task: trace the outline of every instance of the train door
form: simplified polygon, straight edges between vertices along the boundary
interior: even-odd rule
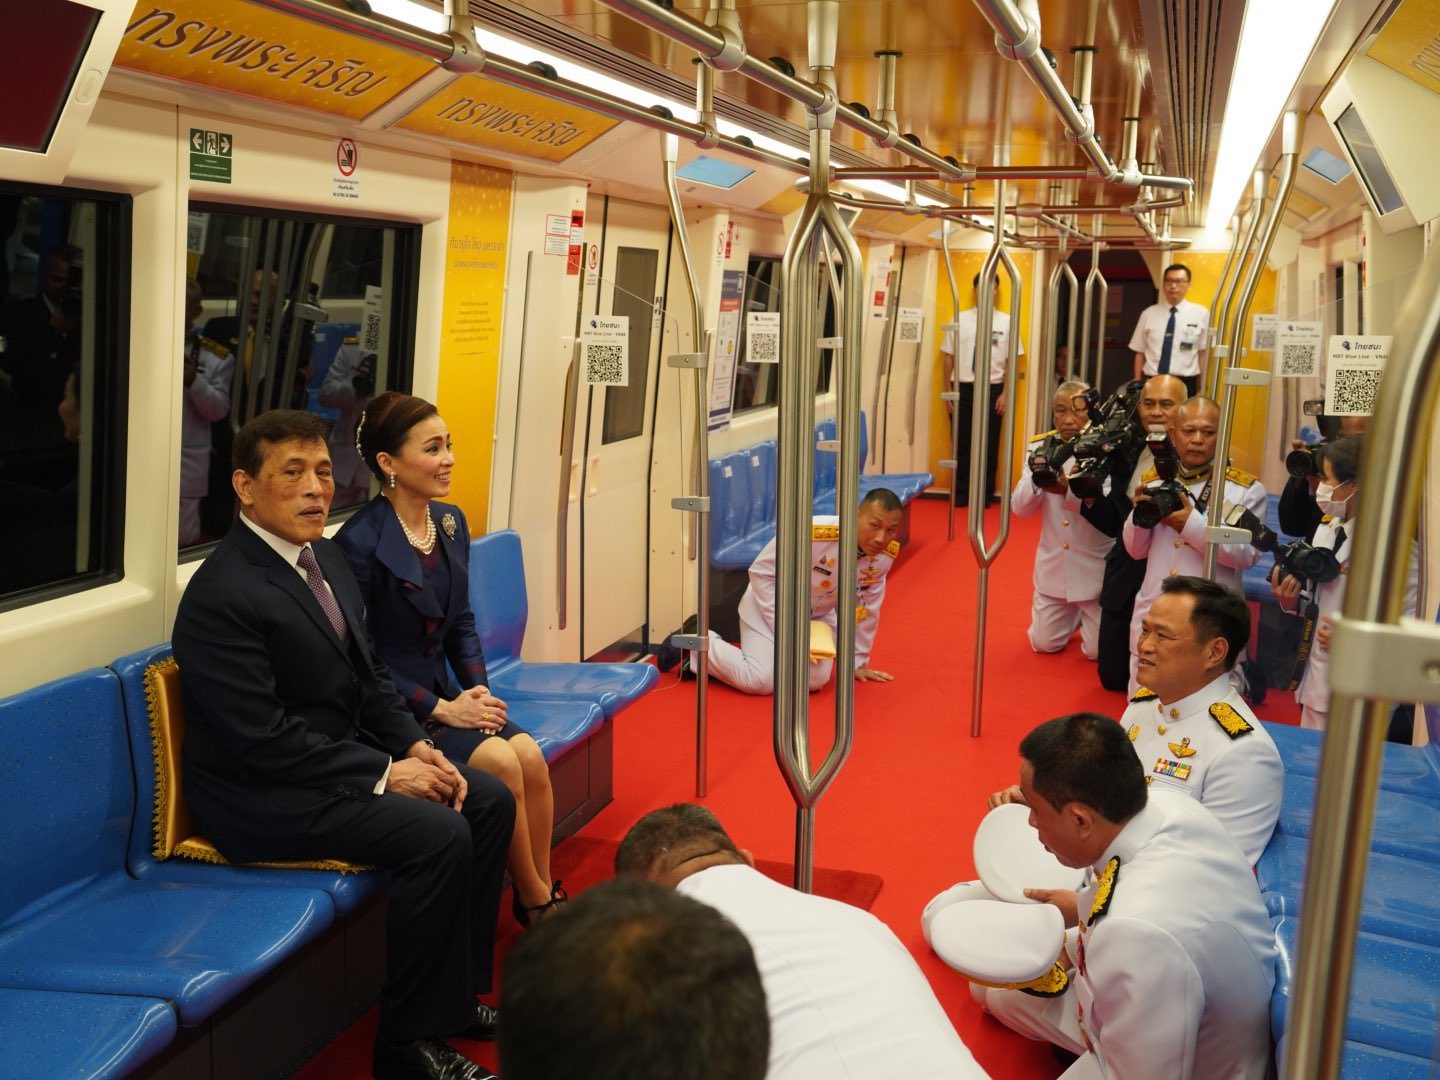
[[[666,517],[652,524],[649,494],[656,392],[662,338],[665,332],[664,286],[669,230],[668,217],[663,209],[598,197],[591,199],[586,218],[600,225],[600,266],[594,285],[587,285],[581,322],[583,339],[587,330],[614,330],[616,319],[625,319],[623,336],[613,339],[624,348],[607,354],[603,371],[597,356],[588,377],[613,381],[583,386],[577,416],[576,445],[584,447],[580,479],[581,587],[581,657],[621,658],[642,652],[646,641],[650,528],[680,528],[677,519]]]

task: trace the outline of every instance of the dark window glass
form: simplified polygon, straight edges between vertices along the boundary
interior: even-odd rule
[[[655,318],[655,304],[650,298],[656,283],[658,252],[652,249],[620,247],[617,253],[612,315],[628,317],[628,385],[624,387],[609,387],[606,392],[602,438],[605,445],[643,434],[653,325]]]
[[[776,257],[760,256],[750,258],[742,301],[742,318],[738,333],[733,412],[738,414],[753,409],[775,406],[778,399],[778,365],[771,363],[751,363],[748,356],[746,318],[750,312],[779,312],[781,308],[781,282],[782,260]],[[835,302],[826,283],[828,276],[822,276],[821,337],[835,337],[837,323]],[[824,394],[829,386],[834,352],[821,349],[816,382],[816,394]],[[836,265],[837,282],[843,283],[843,269]]]
[[[185,395],[182,418],[180,545],[185,550],[219,539],[229,528],[235,513],[230,456],[234,433],[253,416],[276,407],[313,411],[332,423],[329,444],[336,484],[334,511],[358,505],[371,496],[371,478],[354,448],[354,425],[368,400],[387,389],[411,390],[418,228],[196,206],[188,216],[188,248],[193,277],[187,285]]]
[[[130,199],[124,197],[0,184],[0,245],[4,273],[0,280],[0,531],[0,606],[12,606],[118,578],[122,570],[121,556],[128,349]]]

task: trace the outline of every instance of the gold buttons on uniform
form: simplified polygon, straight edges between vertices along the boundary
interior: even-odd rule
[[[1169,572],[1169,576],[1174,576],[1178,575],[1178,569],[1171,569]]]
[[[1068,542],[1066,543],[1062,543],[1062,549],[1068,550],[1069,546]]]
[[[1062,525],[1067,527],[1070,523],[1069,519],[1062,519]]]
[[[1169,709],[1169,714],[1172,719],[1178,719],[1179,717],[1178,709],[1174,708]]]
[[[1174,543],[1174,547],[1178,549],[1182,546],[1182,541],[1176,540]]]

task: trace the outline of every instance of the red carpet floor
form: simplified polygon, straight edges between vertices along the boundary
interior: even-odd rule
[[[979,1012],[961,978],[934,957],[920,935],[919,914],[926,900],[955,881],[975,876],[970,844],[990,793],[1017,780],[1017,742],[1038,722],[1069,711],[1092,710],[1119,717],[1125,697],[1102,689],[1076,638],[1062,654],[1036,656],[1026,642],[1037,519],[1014,520],[1008,543],[992,569],[981,738],[970,737],[977,573],[961,519],[956,539],[947,543],[944,503],[920,500],[912,508],[912,538],[890,580],[872,664],[895,675],[893,684],[863,683],[856,687],[856,729],[852,755],[816,811],[816,867],[841,868],[877,878],[868,905],[911,949],[975,1058],[998,1080],[1051,1080],[1064,1070],[1048,1048],[1013,1034]],[[695,801],[694,683],[678,683],[673,674],[616,721],[615,802],[556,852],[556,875],[579,888],[606,877],[613,845],[645,811],[679,801]],[[793,863],[795,809],[772,755],[772,699],[749,697],[711,683],[708,805],[739,844],[772,863]],[[304,1080],[366,1077],[374,1028],[373,1011],[306,1066]],[[817,762],[831,741],[834,692],[829,689],[810,698]],[[1299,714],[1291,696],[1273,691],[1258,713],[1264,719],[1295,723]],[[495,1068],[493,1047],[459,1042],[477,1060]],[[502,958],[516,931],[507,915],[502,918]],[[820,892],[834,887],[817,872]],[[846,897],[858,903],[868,889]]]

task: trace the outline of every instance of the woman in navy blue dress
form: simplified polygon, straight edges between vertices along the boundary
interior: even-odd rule
[[[547,764],[534,738],[509,719],[506,703],[489,693],[483,655],[468,594],[469,530],[460,507],[438,501],[449,494],[454,459],[449,432],[433,404],[394,391],[377,396],[367,407],[356,426],[356,450],[380,483],[380,493],[348,520],[335,537],[348,556],[366,602],[366,618],[373,640],[399,691],[438,748],[454,761],[467,763],[504,781],[515,796],[516,818],[507,867],[515,884],[513,911],[527,925],[532,913],[548,912],[565,896],[549,875],[553,798]]]

